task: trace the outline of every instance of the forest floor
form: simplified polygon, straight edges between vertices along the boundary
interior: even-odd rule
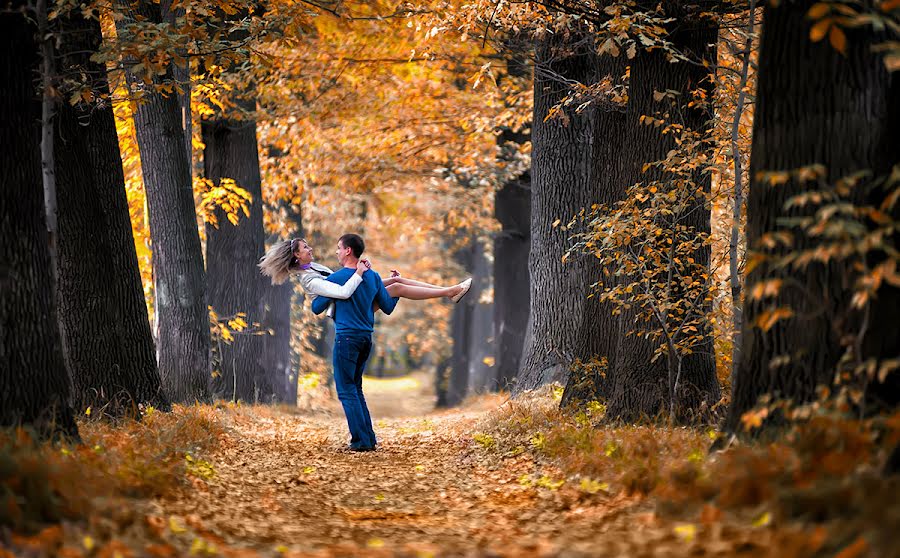
[[[121,502],[101,513],[110,521],[91,520],[88,527],[65,521],[62,529],[48,528],[31,537],[13,536],[13,555],[99,556],[105,558],[136,556],[411,556],[757,556],[876,555],[857,531],[846,532],[830,543],[823,523],[777,522],[764,505],[734,512],[707,505],[661,505],[658,492],[638,489],[654,471],[629,462],[626,475],[609,473],[610,484],[584,474],[573,474],[570,450],[563,458],[547,459],[550,437],[529,433],[529,447],[511,447],[497,439],[513,423],[526,424],[529,432],[539,426],[532,415],[501,396],[482,396],[454,410],[434,411],[430,388],[417,378],[367,381],[366,389],[379,440],[378,451],[363,453],[346,452],[346,424],[336,400],[322,401],[306,411],[260,406],[219,406],[212,412],[223,428],[207,451],[188,458],[185,480],[159,494],[128,499],[129,513],[123,515]],[[663,445],[683,445],[691,462],[706,433],[681,429],[676,438],[656,440]],[[611,462],[617,454],[639,451],[625,440],[612,449],[608,440],[601,443],[600,458]],[[636,430],[627,435],[644,445],[660,431],[650,431],[648,439]],[[577,468],[598,474],[588,461]]]
[[[229,417],[230,432],[210,462],[216,473],[215,478],[158,503],[160,516],[174,517],[222,548],[244,548],[266,553],[287,553],[302,556],[576,556],[585,555],[666,556],[684,551],[685,535],[679,535],[678,523],[661,521],[640,498],[617,496],[584,502],[577,491],[526,485],[522,477],[562,476],[522,455],[500,462],[472,451],[473,434],[487,413],[505,401],[500,397],[480,397],[460,409],[428,413],[432,400],[415,392],[413,384],[395,389],[369,381],[366,389],[379,440],[379,450],[369,453],[346,452],[346,424],[338,406],[306,416],[257,409]],[[760,549],[754,542],[747,549]]]

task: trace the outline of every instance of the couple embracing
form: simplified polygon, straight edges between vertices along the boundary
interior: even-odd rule
[[[371,263],[362,257],[365,247],[363,239],[357,234],[344,234],[337,242],[336,256],[342,268],[335,272],[315,262],[312,248],[304,239],[283,240],[272,247],[259,262],[261,272],[272,278],[273,284],[281,284],[292,275],[297,274],[306,293],[313,297],[312,309],[315,314],[328,313],[335,321],[335,339],[333,357],[335,386],[346,417],[351,436],[350,447],[351,451],[374,451],[377,443],[362,387],[362,378],[372,347],[372,334],[374,330],[374,312],[379,310],[386,314],[391,314],[400,298],[419,300],[447,297],[456,303],[467,293],[471,285],[471,278],[451,287],[441,287],[401,277],[399,273],[393,270],[390,277],[383,279],[371,269]]]

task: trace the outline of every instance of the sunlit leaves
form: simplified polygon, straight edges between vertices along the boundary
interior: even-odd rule
[[[218,228],[219,224],[219,213],[223,214],[233,226],[237,226],[242,214],[248,218],[250,214],[250,205],[253,201],[250,192],[240,187],[232,178],[222,178],[217,185],[207,178],[197,178],[195,182],[195,190],[201,192],[197,210],[198,214],[208,223]]]

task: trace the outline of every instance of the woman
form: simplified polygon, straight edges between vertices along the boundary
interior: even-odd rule
[[[277,243],[262,257],[258,265],[262,273],[270,277],[273,284],[281,284],[293,274],[299,274],[301,286],[309,295],[340,299],[348,299],[353,293],[362,281],[362,276],[371,266],[367,259],[360,260],[355,274],[342,286],[326,280],[333,270],[313,261],[314,257],[312,249],[304,239],[293,239]],[[392,270],[392,276],[382,280],[390,296],[418,300],[422,300],[446,297],[456,303],[469,291],[472,282],[471,278],[451,287],[442,287],[404,278],[397,272]]]

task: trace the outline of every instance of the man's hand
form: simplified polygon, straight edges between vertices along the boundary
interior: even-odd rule
[[[391,272],[391,277],[400,277],[401,275],[399,271],[392,269]]]

